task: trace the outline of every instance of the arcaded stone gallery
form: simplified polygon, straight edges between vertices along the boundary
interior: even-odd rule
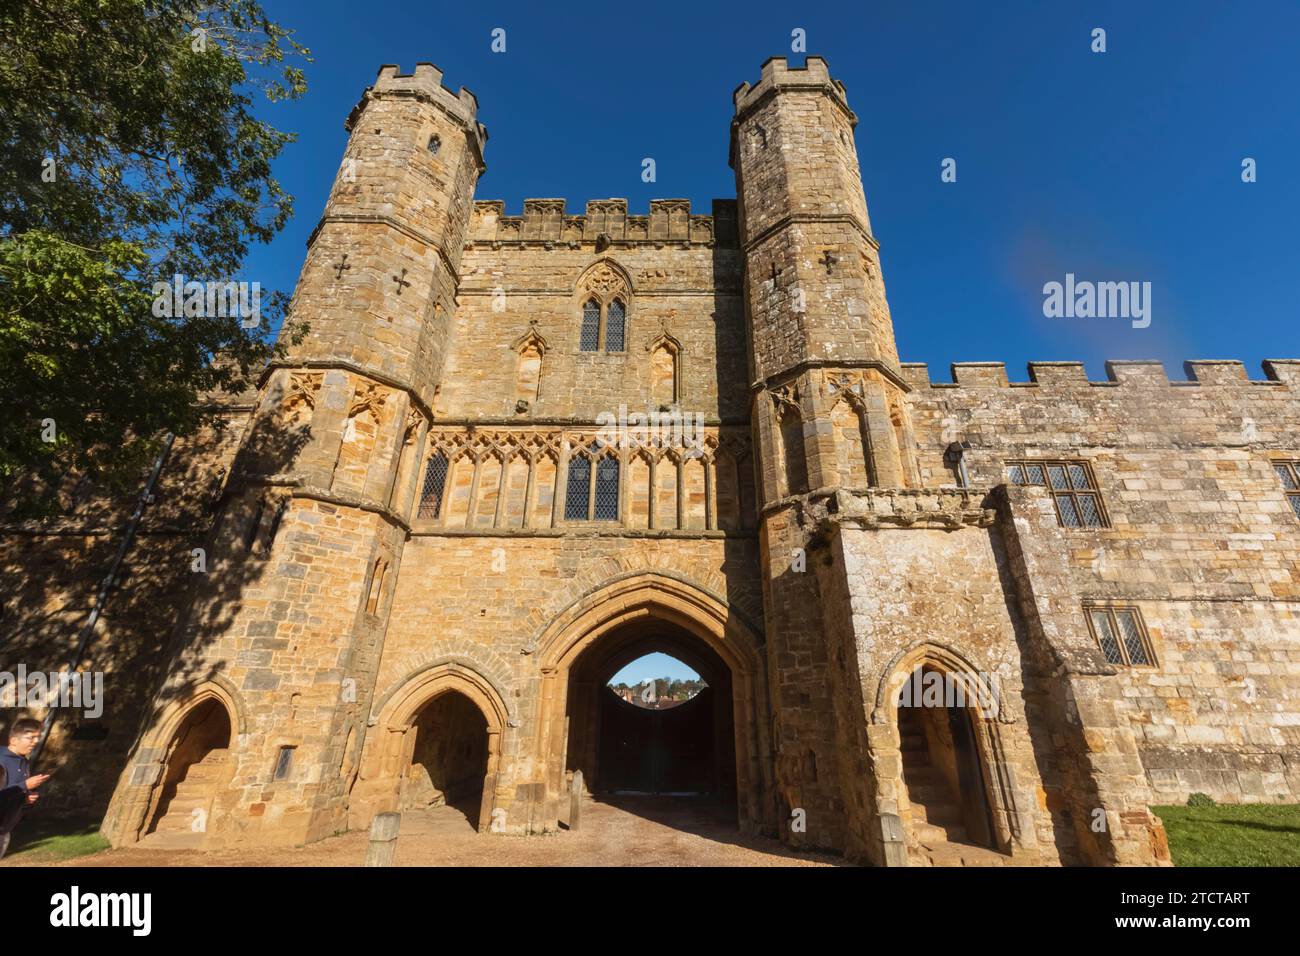
[[[245,397],[216,399],[224,426],[175,444],[85,663],[107,673],[104,716],[58,722],[46,761],[75,771],[56,799],[103,815],[102,832],[118,847],[170,837],[192,847],[300,843],[367,826],[377,812],[454,804],[489,838],[560,830],[576,771],[592,797],[628,784],[698,792],[726,807],[739,830],[877,865],[1167,863],[1163,826],[1149,808],[1203,792],[1224,803],[1300,800],[1300,360],[1267,360],[1258,381],[1237,361],[1190,361],[1180,381],[1155,362],[1110,362],[1106,381],[1089,381],[1078,362],[1033,362],[1020,383],[998,362],[956,363],[950,383],[900,359],[860,174],[848,96],[819,57],[796,69],[775,58],[735,91],[729,150],[737,191],[705,214],[671,198],[629,212],[626,200],[525,199],[521,216],[475,194],[488,138],[472,93],[447,91],[435,66],[383,67],[345,123],[351,136],[296,287],[291,313],[310,329]],[[89,500],[55,524],[5,526],[2,622],[11,654],[31,667],[54,667],[84,621],[131,504]],[[708,689],[646,730],[606,685],[625,664],[657,650],[693,667]],[[613,742],[653,734],[672,740],[650,778]]]

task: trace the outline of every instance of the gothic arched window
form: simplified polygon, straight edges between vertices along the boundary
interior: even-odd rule
[[[600,306],[596,299],[589,299],[583,307],[582,322],[580,337],[580,351],[591,352],[598,351],[599,347],[600,323]]]
[[[615,299],[608,305],[606,319],[605,352],[620,352],[625,350],[625,307],[621,300]]]
[[[626,351],[628,336],[627,324],[631,289],[630,281],[625,271],[611,260],[603,259],[593,264],[579,279],[575,287],[575,301],[582,303],[582,320],[579,347],[581,352],[594,352],[621,353]]]

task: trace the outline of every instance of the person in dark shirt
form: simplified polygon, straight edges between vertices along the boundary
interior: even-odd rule
[[[13,722],[8,733],[8,746],[0,749],[0,774],[4,778],[0,785],[0,859],[5,855],[13,832],[29,804],[34,804],[38,798],[37,789],[49,778],[48,774],[30,775],[28,757],[40,739],[41,723],[29,718],[23,718]]]

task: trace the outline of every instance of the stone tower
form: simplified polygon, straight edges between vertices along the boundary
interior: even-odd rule
[[[811,56],[803,69],[789,69],[781,57],[766,61],[758,85],[743,84],[736,92],[730,158],[736,175],[750,323],[753,381],[766,400],[753,416],[767,448],[779,453],[773,473],[765,476],[765,501],[837,485],[910,486],[915,482],[902,399],[907,387],[902,379],[878,256],[879,245],[872,235],[853,138],[856,116],[849,110],[843,85],[830,77],[825,60]],[[861,462],[847,460],[835,450],[831,409],[845,396],[861,421],[861,434],[850,437],[864,448]]]
[[[807,541],[799,527],[800,495],[837,488],[903,488],[915,485],[915,466],[904,398],[907,388],[901,374],[875,240],[872,234],[853,139],[856,122],[842,84],[831,78],[825,60],[809,56],[803,69],[790,69],[782,57],[767,60],[757,85],[742,84],[735,93],[730,153],[736,176],[751,356],[752,427],[760,465],[764,578],[776,735],[778,785],[788,813],[802,809],[807,814],[807,842],[839,847],[845,808],[841,805],[821,603],[807,565]]]
[[[208,584],[192,618],[177,630],[176,659],[157,706],[163,710],[197,683],[237,690],[224,703],[237,715],[221,772],[230,780],[212,814],[222,831],[208,834],[208,846],[263,833],[278,842],[301,842],[344,829],[345,800],[353,783],[418,477],[419,462],[443,365],[458,285],[459,264],[486,138],[472,93],[445,90],[437,67],[420,63],[412,76],[386,65],[345,122],[351,136],[322,219],[312,234],[290,314],[310,328],[264,376],[253,416],[227,483],[211,551]],[[134,803],[146,800],[167,756],[144,747],[136,756],[129,787],[118,789],[116,816],[125,821],[150,820]]]

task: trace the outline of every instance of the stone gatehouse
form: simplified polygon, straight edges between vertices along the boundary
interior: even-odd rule
[[[248,395],[220,404],[224,427],[176,443],[83,666],[107,672],[104,717],[59,721],[45,760],[69,772],[54,800],[103,815],[102,831],[118,846],[168,834],[200,847],[314,841],[439,794],[464,804],[483,830],[537,834],[561,824],[575,770],[594,794],[609,786],[601,712],[609,676],[645,652],[665,651],[697,669],[711,687],[695,744],[709,798],[734,808],[737,828],[883,865],[967,862],[1155,864],[1168,860],[1162,827],[1147,807],[1201,791],[1225,802],[1300,800],[1300,361],[1269,360],[1259,381],[1235,361],[1191,361],[1177,382],[1157,363],[1109,362],[1107,381],[1089,381],[1078,362],[1032,363],[1022,383],[996,363],[957,363],[950,383],[898,358],[879,251],[866,208],[846,91],[819,57],[796,69],[775,58],[735,91],[729,150],[738,193],[704,213],[669,198],[636,213],[621,199],[591,200],[576,214],[560,199],[526,199],[520,216],[474,196],[488,138],[472,93],[447,91],[435,66],[384,67],[346,121],[351,138],[297,284],[292,312],[311,329]],[[91,498],[59,522],[3,526],[5,658],[49,668],[74,645],[131,504]]]

